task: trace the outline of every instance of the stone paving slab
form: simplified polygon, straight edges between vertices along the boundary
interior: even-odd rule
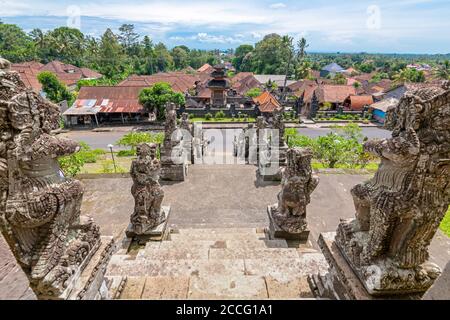
[[[146,249],[144,254],[146,259],[151,260],[183,260],[202,259],[207,260],[209,255],[210,248],[204,248],[206,247],[200,248],[175,248],[154,250],[152,249]]]
[[[191,241],[204,240],[225,241],[229,240],[250,241],[265,240],[264,235],[253,233],[255,234],[215,234],[200,233],[192,235],[172,234],[170,240],[180,242],[186,241],[187,242]]]
[[[127,277],[127,280],[121,295],[120,294],[120,299],[123,300],[137,300],[141,299],[141,298],[145,284],[146,278],[144,277]]]
[[[273,259],[295,259],[299,258],[297,250],[293,249],[279,249],[275,248],[261,249],[248,249],[242,248],[240,249],[210,249],[209,255],[210,259],[268,259],[269,257]]]
[[[262,276],[267,275],[277,280],[287,282],[298,278],[304,276],[321,272],[326,272],[328,267],[327,263],[322,254],[318,253],[302,254],[296,259],[244,259],[245,265],[245,271],[247,275]]]
[[[306,276],[305,276],[285,282],[281,281],[271,277],[265,277],[268,293],[269,299],[274,300],[280,300],[303,299],[314,298],[314,296],[310,289]]]
[[[246,276],[224,276],[214,276],[198,277],[191,277],[188,298],[196,300],[238,300],[267,299],[268,297],[267,289],[265,281],[262,277]]]
[[[109,266],[107,272],[107,277],[120,276],[129,276],[140,277],[144,276],[159,277],[177,277],[188,276],[219,275],[236,275],[241,276],[245,275],[244,259],[239,260],[187,260],[165,261],[136,260],[134,261],[123,261],[119,263],[112,262]]]
[[[189,287],[190,277],[147,277],[141,298],[143,300],[182,300],[187,298]]]

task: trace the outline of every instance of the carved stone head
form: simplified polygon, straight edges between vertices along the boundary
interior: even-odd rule
[[[143,159],[148,157],[152,159],[154,159],[156,156],[156,152],[157,146],[156,144],[142,143],[143,144],[139,144],[136,149],[138,157]]]
[[[9,72],[11,68],[11,64],[8,60],[1,58],[0,59],[0,70],[5,72]]]

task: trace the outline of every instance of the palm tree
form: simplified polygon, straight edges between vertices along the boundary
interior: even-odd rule
[[[450,80],[450,61],[448,60],[446,60],[443,64],[439,65],[439,66],[435,73],[435,76],[439,78],[439,79]]]

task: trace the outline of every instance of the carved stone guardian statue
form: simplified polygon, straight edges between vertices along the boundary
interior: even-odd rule
[[[428,247],[449,207],[450,199],[450,89],[448,82],[439,87],[429,87],[407,92],[397,106],[389,109],[386,118],[386,127],[392,131],[392,138],[367,142],[364,146],[365,150],[381,158],[381,164],[374,178],[353,188],[352,193],[356,210],[356,219],[342,222],[339,226],[333,243],[333,234],[323,234],[319,242],[324,252],[335,252],[326,256],[331,266],[331,275],[343,269],[338,262],[337,253],[332,248],[336,246],[370,296],[420,296],[431,286],[440,272],[437,266],[428,262]],[[345,296],[357,298],[362,296],[354,286],[345,286]]]
[[[319,178],[313,174],[311,166],[312,153],[310,149],[296,148],[287,150],[287,166],[283,170],[282,189],[278,196],[278,204],[268,208],[269,217],[271,222],[270,226],[271,238],[281,238],[306,241],[309,235],[307,227],[306,212],[306,208],[310,201],[310,197],[312,193],[317,187],[319,182]]]
[[[182,132],[177,128],[177,117],[175,104],[171,103],[166,106],[165,134],[165,138],[161,152],[161,162],[162,168],[161,175],[161,179],[165,181],[185,181],[187,173],[187,158],[188,156],[185,151]]]
[[[161,167],[160,162],[156,157],[157,145],[145,143],[137,146],[137,159],[132,162],[130,173],[133,180],[133,184],[131,192],[135,200],[135,206],[134,211],[131,217],[131,222],[126,234],[129,238],[151,236],[162,236],[166,226],[170,208],[162,207],[162,203],[164,198],[164,192],[159,182]]]
[[[8,63],[1,59],[0,64],[0,152],[0,224],[1,230],[15,257],[29,279],[31,287],[39,299],[82,299],[91,284],[87,282],[83,284],[79,284],[80,276],[94,255],[103,250],[109,252],[103,256],[105,264],[112,248],[111,239],[100,239],[99,227],[87,216],[80,216],[80,210],[83,194],[83,188],[81,182],[64,177],[56,158],[76,153],[80,147],[75,141],[59,138],[50,132],[58,128],[60,116],[59,107],[49,102],[33,91],[26,89],[18,74],[14,72],[8,72]]]

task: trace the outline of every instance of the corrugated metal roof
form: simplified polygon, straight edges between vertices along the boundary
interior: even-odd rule
[[[65,115],[80,114],[111,113],[140,113],[144,111],[144,108],[140,105],[138,100],[140,91],[147,87],[127,87],[123,86],[119,87],[103,86],[97,87],[83,87],[81,88],[77,99],[72,107],[64,113]]]

